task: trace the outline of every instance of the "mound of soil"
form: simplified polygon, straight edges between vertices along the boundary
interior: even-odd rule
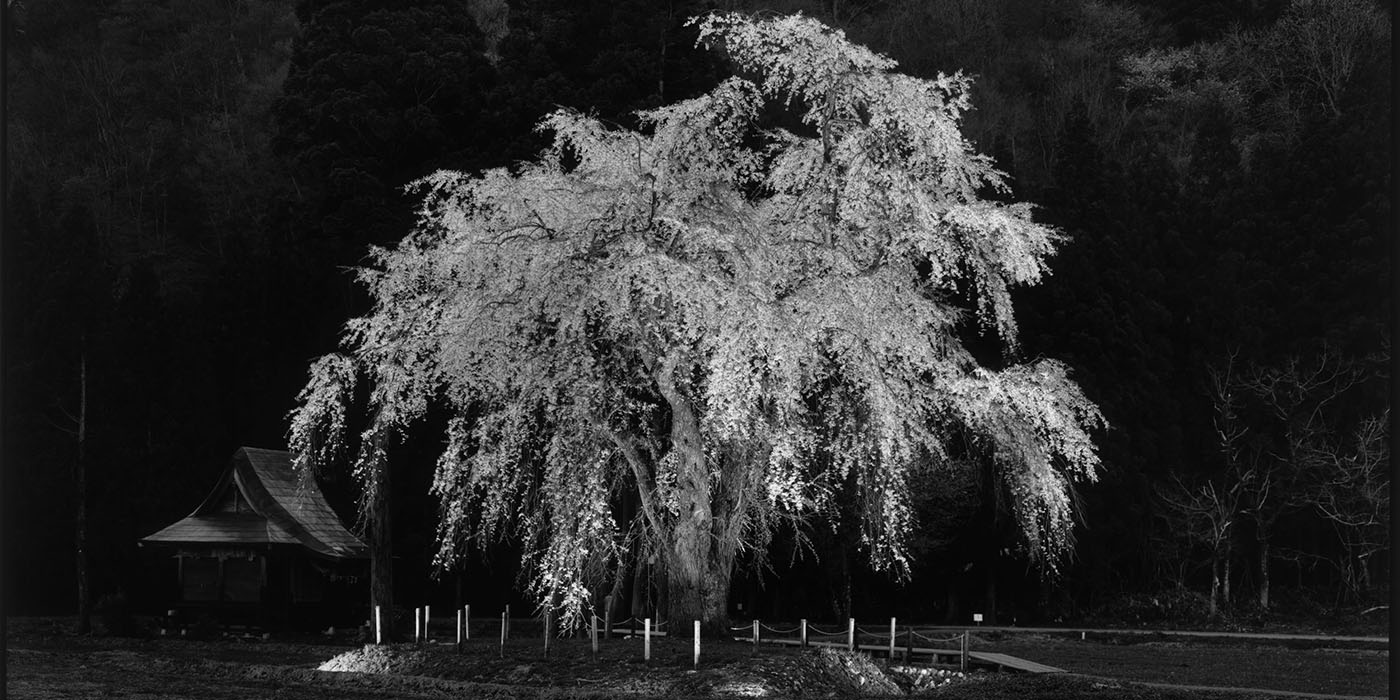
[[[931,691],[957,681],[966,679],[970,677],[965,673],[948,669],[908,666],[895,666],[887,669],[887,676],[907,692],[918,694]]]
[[[684,664],[574,664],[569,672],[560,673],[570,661],[521,663],[480,654],[457,654],[448,646],[368,645],[335,656],[319,666],[320,671],[493,682],[518,687],[565,687],[623,695],[709,697],[747,697],[776,696],[804,698],[847,697],[896,697],[941,686],[962,675],[930,669],[907,668],[887,674],[884,668],[864,655],[829,649],[819,649],[777,654],[735,655],[712,660],[695,670]]]

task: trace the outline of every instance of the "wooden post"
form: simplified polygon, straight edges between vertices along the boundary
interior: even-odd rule
[[[502,659],[503,657],[504,646],[507,636],[508,605],[507,610],[502,613],[501,620],[500,643],[500,655]]]
[[[605,639],[611,639],[613,631],[612,626],[613,595],[609,595],[605,597],[604,624],[604,630],[603,634]]]
[[[848,651],[855,651],[855,618],[848,618]]]
[[[470,604],[464,606],[463,611],[463,635],[464,641],[470,641]]]
[[[752,621],[752,643],[756,651],[760,638],[760,621],[756,619]]]
[[[415,606],[414,613],[414,640],[415,644],[420,643],[422,639],[421,628],[421,617],[422,609]]]
[[[598,615],[591,615],[591,645],[593,657],[596,662],[599,646],[598,635]]]
[[[966,672],[968,665],[969,643],[969,633],[965,630],[962,635],[961,643],[960,666],[960,671]]]
[[[888,646],[888,661],[891,665],[895,658],[895,653],[897,630],[895,617],[891,617],[890,620],[889,630],[890,638]]]
[[[700,625],[700,620],[695,620],[693,624],[693,637],[694,641],[693,656],[693,667],[698,669],[698,664],[700,657],[701,646]]]
[[[456,643],[459,649],[460,649],[463,642],[463,610],[457,610],[456,637]]]
[[[383,641],[382,628],[382,623],[381,606],[377,605],[375,607],[375,640],[377,645],[382,645]]]
[[[912,657],[914,646],[914,634],[912,626],[908,626],[906,630],[907,637],[906,646],[905,662],[909,665],[913,665]]]
[[[800,646],[805,649],[808,645],[808,626],[807,619],[803,618],[800,622]]]
[[[505,607],[505,620],[506,638],[509,639],[510,610],[509,603]]]
[[[651,618],[644,618],[644,661],[649,662],[651,655]]]
[[[430,624],[430,606],[426,604],[423,608],[423,635],[425,643],[431,643]]]

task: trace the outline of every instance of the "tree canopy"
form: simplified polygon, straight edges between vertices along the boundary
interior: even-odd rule
[[[414,183],[425,191],[418,227],[394,250],[379,250],[361,278],[375,300],[372,312],[349,323],[342,352],[317,361],[292,422],[291,441],[305,463],[346,445],[347,405],[358,378],[370,380],[371,419],[361,438],[356,470],[364,476],[381,468],[386,441],[440,403],[452,414],[433,489],[442,500],[441,540],[444,565],[463,539],[515,531],[529,543],[534,592],[574,615],[588,606],[601,574],[620,557],[630,536],[666,559],[673,617],[721,620],[736,551],[765,545],[776,527],[824,512],[852,479],[863,517],[863,544],[876,565],[902,571],[913,520],[908,489],[911,472],[954,468],[953,450],[985,452],[1014,497],[1013,511],[1032,552],[1052,567],[1070,540],[1072,480],[1093,477],[1099,463],[1089,434],[1102,420],[1055,360],[984,368],[959,339],[959,327],[974,316],[1014,354],[1016,330],[1008,289],[1038,282],[1058,239],[1053,230],[1032,220],[1030,207],[984,197],[1005,195],[1004,178],[958,134],[970,80],[959,73],[925,81],[894,73],[895,62],[847,41],[842,33],[803,16],[756,21],[732,14],[698,18],[701,40],[725,53],[740,73],[698,98],[641,113],[644,131],[614,128],[572,110],[555,111],[540,123],[554,141],[533,163],[476,177],[444,171]],[[760,116],[771,101],[799,115],[800,129],[765,128]],[[634,522],[618,522],[611,506],[621,494],[635,494],[642,505]]]

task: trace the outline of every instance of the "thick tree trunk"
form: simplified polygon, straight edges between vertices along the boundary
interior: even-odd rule
[[[679,511],[671,530],[666,565],[670,619],[677,625],[685,626],[694,620],[700,620],[703,636],[722,637],[728,633],[726,611],[736,546],[716,530],[737,513],[721,513],[718,522],[712,508],[711,475],[703,447],[698,418],[687,400],[676,388],[670,375],[672,368],[664,364],[657,378],[659,386],[671,409],[671,447],[676,457],[677,470],[676,481]]]
[[[87,417],[87,383],[86,356],[85,351],[80,357],[80,399],[77,429],[77,441],[75,467],[76,512],[75,527],[75,540],[78,607],[78,634],[89,634],[92,630],[92,603],[89,582],[87,543],[87,505],[86,466],[85,461]]]
[[[677,558],[681,551],[693,552],[698,550],[678,543],[673,549],[672,566],[686,566],[685,576],[670,575],[668,582],[670,610],[669,618],[676,629],[687,629],[693,620],[701,621],[702,635],[709,638],[723,638],[730,633],[726,610],[732,572],[732,556],[727,560],[713,547],[698,560],[687,559],[683,561]]]
[[[395,639],[393,620],[393,582],[392,559],[393,554],[390,503],[391,499],[389,474],[385,465],[379,465],[374,476],[375,482],[372,486],[369,525],[369,545],[371,558],[370,613],[374,614],[375,606],[380,606],[385,642]]]
[[[727,631],[726,609],[733,564],[733,547],[714,538],[708,483],[708,471],[701,460],[697,468],[685,469],[678,479],[680,497],[680,512],[671,535],[666,565],[670,618],[677,624],[687,624],[693,620],[701,620],[702,634],[709,636],[723,636]]]

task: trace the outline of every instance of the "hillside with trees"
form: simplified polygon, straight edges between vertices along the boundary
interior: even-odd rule
[[[1390,6],[1371,0],[1052,0],[908,0],[597,2],[542,0],[237,0],[222,2],[16,0],[5,5],[7,132],[3,266],[5,528],[5,589],[13,611],[69,614],[122,596],[141,609],[160,605],[159,572],[135,541],[190,510],[237,446],[285,447],[313,359],[340,351],[346,320],[380,313],[390,289],[356,282],[361,266],[438,265],[443,197],[473,181],[525,196],[542,152],[560,174],[592,169],[607,189],[575,192],[575,208],[542,216],[542,232],[590,211],[599,222],[637,216],[646,191],[698,207],[701,179],[734,203],[799,197],[798,169],[778,156],[817,152],[850,184],[868,175],[839,160],[881,123],[889,163],[986,155],[963,197],[1050,235],[1037,285],[999,287],[974,274],[936,287],[939,308],[965,308],[931,332],[994,378],[1050,366],[1052,385],[1077,388],[1049,411],[1095,405],[1106,427],[1091,432],[1098,479],[1066,483],[1059,542],[1069,548],[1052,575],[1026,517],[1024,489],[994,456],[995,430],[954,434],[919,391],[881,404],[911,413],[864,413],[817,430],[860,458],[844,484],[863,498],[830,500],[804,528],[756,511],[722,606],[733,616],[841,618],[853,613],[964,621],[973,610],[1017,624],[1058,619],[1245,621],[1302,615],[1351,620],[1389,599],[1389,468],[1393,216]],[[484,505],[434,478],[444,449],[480,463],[490,442],[462,436],[499,417],[498,407],[450,395],[427,398],[419,420],[385,442],[379,482],[354,469],[366,423],[347,424],[345,450],[326,452],[319,474],[333,502],[352,523],[380,484],[395,601],[532,603],[566,589],[529,583],[530,559],[567,554],[535,529],[480,530]],[[773,46],[707,51],[694,16],[727,11],[769,22],[799,12],[871,51],[868,67],[935,85],[968,149],[938,151],[865,94],[814,122],[815,93],[797,83],[754,102],[731,75],[761,85],[766,70],[798,81],[801,70],[764,63]],[[908,472],[900,499],[878,502],[876,484],[896,454],[859,446],[860,426],[876,415],[905,415],[908,430],[944,429],[946,473]],[[636,610],[683,609],[668,584],[680,564],[620,556],[582,563],[587,589]],[[637,439],[672,432],[682,416],[663,385],[634,387],[644,356],[615,356],[618,400],[639,412],[599,417]],[[725,260],[721,243],[687,229],[672,241],[687,262],[800,290],[820,260],[758,272],[763,256]],[[777,323],[725,312],[719,287],[668,300],[670,314],[769,329],[747,341],[775,356]],[[808,218],[874,231],[902,216],[896,200],[863,212],[840,207],[892,188],[888,172]],[[509,462],[524,482],[616,475],[568,468],[542,442],[519,445]],[[771,423],[735,413],[716,435],[747,435],[743,450],[788,454]],[[716,392],[715,405],[753,400],[775,412],[791,398],[766,383],[737,383]],[[666,168],[625,170],[614,156],[621,136],[671,154]],[[575,356],[591,333],[607,340],[592,361],[637,340],[599,317],[579,326]],[[754,129],[724,135],[677,127],[685,109],[725,125],[744,109]],[[626,530],[656,509],[635,498],[612,500],[613,526]],[[815,396],[854,401],[872,382],[844,384],[833,373]],[[355,417],[375,405],[384,377],[344,396]],[[628,333],[699,332],[662,314]],[[679,393],[711,391],[698,378],[716,369],[695,359]],[[788,338],[772,376],[813,349]],[[593,253],[618,262],[638,253],[609,238]],[[906,537],[892,550],[881,518],[906,518]],[[542,415],[515,412],[511,430],[533,435]],[[901,284],[938,278],[927,257]],[[650,295],[680,284],[653,269]],[[1053,444],[1050,422],[1020,444]],[[685,186],[662,185],[663,174],[685,171]],[[898,551],[903,578],[881,568]]]

